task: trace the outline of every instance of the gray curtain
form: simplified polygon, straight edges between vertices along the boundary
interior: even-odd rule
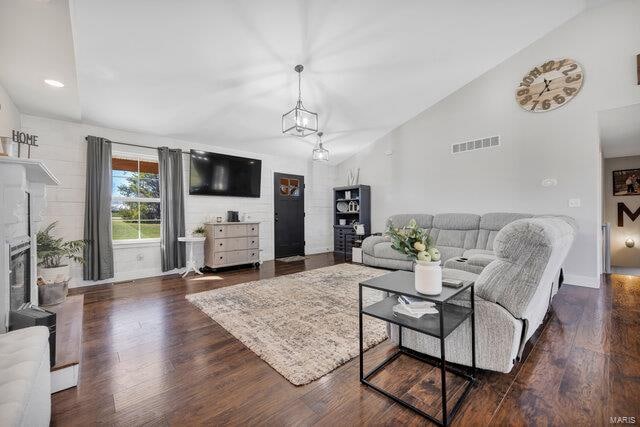
[[[178,241],[178,237],[185,235],[184,203],[182,150],[163,147],[158,148],[161,215],[161,257],[162,271],[168,271],[173,269],[185,267],[185,246]]]
[[[100,280],[114,277],[113,253],[111,230],[111,217],[112,167],[111,142],[103,138],[88,135],[87,139],[86,186],[84,236],[86,243],[84,250],[84,259],[83,276],[85,280]]]

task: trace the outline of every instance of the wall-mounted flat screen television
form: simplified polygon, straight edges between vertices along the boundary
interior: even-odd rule
[[[206,195],[248,197],[260,197],[261,173],[261,160],[194,150],[190,150],[190,180],[189,195]]]

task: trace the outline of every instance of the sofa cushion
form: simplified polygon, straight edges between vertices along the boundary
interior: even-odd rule
[[[464,249],[455,247],[445,246],[438,244],[435,244],[441,255],[441,260],[443,263],[451,259],[460,257],[464,251]]]
[[[387,221],[387,227],[391,225],[397,228],[403,227],[407,225],[411,219],[415,219],[419,227],[426,229],[432,228],[433,216],[428,214],[398,214],[390,217]]]
[[[476,230],[479,228],[480,216],[475,214],[457,213],[436,214],[433,220],[433,228],[453,230]]]
[[[384,241],[376,244],[373,250],[373,256],[380,258],[407,261],[411,261],[412,259],[406,255],[397,251],[391,247],[392,243],[388,241]]]
[[[362,243],[362,249],[363,253],[370,255],[374,255],[374,249],[377,244],[383,242],[390,240],[384,236],[380,236],[372,235],[374,236],[369,236],[364,239]]]
[[[490,264],[490,263],[496,259],[495,255],[482,254],[478,254],[470,257],[467,261],[468,264],[474,266],[478,266],[483,268]]]
[[[534,215],[529,214],[515,213],[495,212],[482,215],[479,224],[479,231],[477,241],[474,247],[478,249],[493,250],[493,242],[498,231],[508,224],[516,220],[532,217]]]
[[[433,228],[429,230],[429,234],[432,239],[434,245],[438,248],[441,253],[443,261],[462,255],[465,249],[469,249],[476,246],[480,216],[473,214],[439,214],[434,217],[433,224]]]
[[[42,326],[38,326],[19,330],[0,335],[0,426],[29,425],[48,425],[50,416],[50,386],[48,329]]]

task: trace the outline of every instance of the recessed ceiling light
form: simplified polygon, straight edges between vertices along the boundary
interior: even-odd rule
[[[53,87],[60,88],[64,87],[64,84],[56,80],[49,79],[45,79],[44,82],[49,85]]]

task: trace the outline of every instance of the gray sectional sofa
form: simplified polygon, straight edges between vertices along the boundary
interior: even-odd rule
[[[472,214],[394,215],[387,222],[397,227],[405,226],[412,218],[427,230],[441,253],[444,267],[442,276],[475,281],[476,335],[477,364],[479,368],[508,373],[529,339],[542,323],[552,298],[556,291],[558,274],[577,232],[575,221],[568,217],[558,216],[539,216],[511,213],[489,213],[481,216]],[[371,236],[363,241],[363,264],[382,268],[412,270],[413,262],[406,256],[392,249],[390,241],[385,236]],[[470,324],[468,320],[445,340],[446,359],[451,362],[466,365],[471,365],[470,336]],[[403,345],[417,351],[439,357],[441,348],[437,339],[403,328]],[[397,327],[389,325],[392,340],[398,341]],[[469,294],[460,296],[458,303],[468,304]]]

